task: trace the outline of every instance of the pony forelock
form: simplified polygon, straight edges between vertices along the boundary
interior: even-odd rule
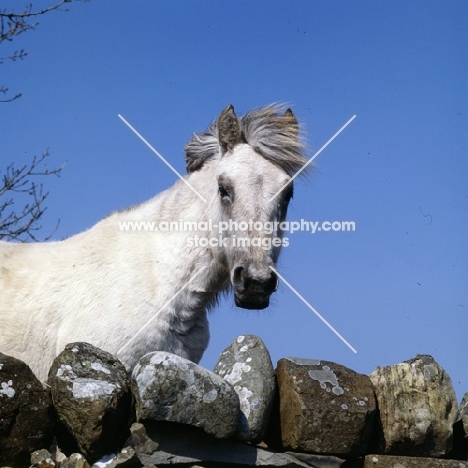
[[[243,136],[246,142],[259,154],[267,160],[280,167],[291,176],[304,167],[307,161],[305,153],[306,147],[304,142],[303,133],[298,125],[296,120],[292,113],[285,112],[285,106],[281,104],[273,104],[265,107],[251,110],[241,118]],[[201,168],[206,161],[216,157],[219,153],[219,147],[217,123],[213,122],[203,133],[194,133],[185,148],[187,172],[192,172]]]

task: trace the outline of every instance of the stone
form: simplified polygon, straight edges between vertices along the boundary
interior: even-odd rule
[[[468,463],[461,462],[456,460],[435,459],[420,457],[392,456],[386,455],[368,455],[364,457],[363,468],[468,468]]]
[[[166,422],[154,423],[145,421],[145,424],[135,423],[131,426],[132,444],[140,461],[145,465],[155,465],[159,467],[176,464],[187,464],[210,463],[217,467],[219,463],[235,466],[284,467],[293,468],[297,467],[308,468],[307,464],[287,454],[275,453],[247,444],[233,440],[215,438],[195,427]]]
[[[452,448],[453,425],[457,416],[457,403],[450,377],[435,361],[430,355],[417,355],[416,358],[395,365],[384,367],[378,367],[370,376],[373,383],[378,403],[381,429],[378,444],[378,451],[383,454],[440,458],[448,454]]]
[[[276,388],[276,377],[269,353],[261,338],[253,335],[244,335],[234,340],[230,346],[223,351],[213,371],[232,384],[239,397],[241,413],[239,418],[237,438],[244,441],[259,442],[263,439],[268,424]]]
[[[56,444],[56,439],[54,439],[54,441],[50,449],[51,455],[51,457],[58,466],[67,458],[65,454],[62,451]]]
[[[157,351],[143,356],[135,367],[132,376],[132,388],[135,398],[135,402],[137,421],[151,420],[156,421],[171,421],[195,426],[216,437],[227,438],[235,435],[237,427],[237,420],[239,412],[239,399],[232,385],[219,376],[188,360],[167,352]]]
[[[360,456],[366,453],[377,411],[375,398],[372,384],[368,376],[357,373],[341,365],[332,362],[298,358],[284,358],[279,361],[276,372],[279,389],[280,421],[282,442],[284,449],[299,452],[333,455],[344,458]]]
[[[135,450],[129,446],[124,448],[116,455],[103,458],[93,464],[91,468],[138,468],[142,466],[136,455]]]
[[[128,422],[131,404],[131,393],[126,371],[122,363],[110,354],[87,343],[72,343],[67,345],[54,361],[49,372],[48,382],[51,388],[52,398],[60,421],[73,437],[80,451],[89,462],[93,462],[101,456],[107,453],[114,452],[120,447],[128,433]]]
[[[30,457],[31,468],[55,468],[56,464],[52,457],[51,453],[47,449],[42,449],[33,452]]]
[[[83,455],[79,453],[73,453],[68,458],[61,462],[60,467],[61,468],[90,468],[89,464]]]
[[[52,440],[56,422],[55,415],[49,391],[45,389],[41,383],[26,364],[20,360],[0,353],[0,466],[27,466],[30,461],[30,453],[49,446]]]

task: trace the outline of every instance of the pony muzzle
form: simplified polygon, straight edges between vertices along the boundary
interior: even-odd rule
[[[252,264],[238,264],[232,269],[231,281],[233,288],[235,304],[239,307],[247,309],[255,309],[260,310],[269,306],[270,295],[278,289],[278,278],[275,272],[267,266],[256,267]]]

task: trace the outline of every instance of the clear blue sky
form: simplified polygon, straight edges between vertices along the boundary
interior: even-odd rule
[[[62,221],[53,239],[66,237],[87,229],[114,210],[148,199],[176,182],[176,176],[116,117],[120,113],[181,172],[185,172],[183,148],[194,130],[203,130],[231,102],[239,113],[276,101],[289,102],[305,127],[311,156],[354,114],[358,116],[316,160],[317,168],[307,180],[297,182],[288,220],[355,221],[356,232],[303,232],[292,235],[278,265],[280,273],[359,351],[355,355],[283,283],[267,311],[253,312],[236,308],[229,296],[210,314],[211,342],[201,364],[212,369],[220,352],[239,334],[254,333],[263,338],[275,362],[283,356],[296,356],[335,361],[363,373],[413,357],[418,353],[430,354],[450,373],[459,401],[468,388],[466,361],[468,354],[468,182],[468,56],[468,4],[463,1],[234,1],[95,1],[68,4],[69,12],[53,12],[39,19],[40,27],[3,46],[0,56],[23,47],[31,53],[24,61],[1,65],[0,83],[23,95],[20,100],[0,106],[0,170],[13,161],[19,165],[50,147],[52,167],[68,161],[61,178],[43,180],[50,193],[42,236],[52,231],[58,218]],[[34,1],[34,7],[49,6],[54,0]],[[23,5],[17,1],[5,1],[3,7]]]

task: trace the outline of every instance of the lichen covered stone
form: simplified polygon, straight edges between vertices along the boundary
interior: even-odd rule
[[[326,361],[298,358],[284,358],[279,361],[276,370],[279,389],[280,421],[282,442],[284,449],[300,452],[335,455],[345,457],[359,456],[366,453],[376,414],[376,403],[371,381],[368,376],[357,373],[341,365]]]
[[[394,365],[383,367],[378,367],[370,376],[374,386],[379,408],[381,427],[379,450],[386,454],[420,457],[442,457],[448,454],[452,448],[453,425],[457,417],[457,402],[450,378],[444,370],[430,355],[417,355],[416,358]]]
[[[30,452],[49,446],[53,436],[56,420],[49,391],[43,387],[41,383],[26,364],[20,360],[0,353],[0,466],[25,466],[29,461]]]
[[[60,421],[77,443],[78,447],[88,461],[92,462],[101,456],[116,449],[126,436],[126,432],[131,402],[131,393],[126,371],[122,363],[110,354],[90,344],[77,342],[68,344],[54,361],[49,372],[48,382],[50,386],[53,400]]]
[[[136,415],[138,421],[150,420],[155,421],[171,421],[195,426],[218,438],[227,438],[232,436],[236,433],[237,421],[239,410],[239,399],[232,385],[218,375],[186,359],[167,352],[157,351],[143,356],[134,369],[132,376],[132,389],[135,396]]]
[[[231,345],[222,352],[218,361],[214,368],[214,372],[218,374],[234,386],[234,388],[239,396],[241,413],[237,437],[241,440],[253,442],[258,442],[262,440],[268,424],[276,388],[276,380],[274,370],[269,353],[261,338],[253,335],[241,335],[234,340]]]

